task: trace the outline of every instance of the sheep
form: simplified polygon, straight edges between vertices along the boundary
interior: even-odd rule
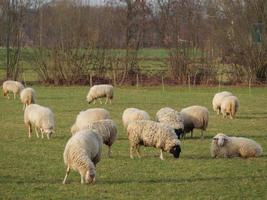
[[[193,130],[194,128],[199,129],[201,129],[201,138],[203,141],[204,137],[203,131],[204,131],[207,129],[209,120],[209,113],[207,108],[202,106],[191,106],[181,110],[180,112],[184,120],[184,133],[192,132],[191,133],[191,139],[193,136]]]
[[[172,128],[163,124],[149,120],[139,120],[130,123],[127,128],[127,131],[130,144],[130,158],[134,159],[133,158],[133,151],[135,150],[139,158],[141,158],[140,151],[140,145],[155,147],[159,149],[161,149],[160,152],[160,159],[164,161],[163,155],[163,151],[165,151],[171,153],[175,158],[179,158],[180,153],[181,151],[181,147],[180,149],[181,144],[180,140],[178,140],[177,136]]]
[[[93,129],[99,134],[103,137],[103,143],[107,145],[109,149],[108,152],[108,156],[111,157],[111,147],[112,145],[115,141],[117,137],[117,128],[115,123],[110,119],[103,119],[105,120],[94,121],[96,122],[91,122],[87,124],[83,124],[85,125],[77,128],[79,128],[79,130],[88,129]],[[75,134],[74,132],[73,134]]]
[[[23,104],[23,111],[27,105],[34,104],[36,101],[36,93],[34,89],[28,87],[28,88],[23,89],[20,94],[20,99]]]
[[[122,120],[124,128],[127,129],[128,124],[133,121],[140,120],[150,120],[150,118],[149,114],[145,111],[140,109],[134,108],[128,108],[126,109],[125,109],[122,116]]]
[[[95,105],[95,100],[99,98],[106,97],[106,101],[105,103],[106,105],[109,99],[110,105],[113,98],[113,86],[111,85],[106,84],[102,84],[100,85],[95,85],[92,87],[90,89],[88,93],[86,98],[89,104],[93,101]],[[102,102],[100,98],[99,100],[102,105]]]
[[[218,116],[221,112],[221,107],[222,99],[227,96],[231,96],[233,95],[232,93],[227,91],[223,91],[223,92],[216,93],[213,98],[212,102],[213,108],[214,111],[218,113],[217,114]]]
[[[25,124],[28,128],[28,137],[31,138],[32,128],[32,126],[35,126],[35,130],[37,138],[39,138],[38,129],[41,131],[42,137],[43,139],[44,137],[44,133],[47,134],[47,138],[50,139],[52,133],[54,133],[54,129],[55,125],[53,112],[48,108],[46,107],[41,106],[37,104],[31,104],[27,106],[24,112],[24,122]]]
[[[183,134],[184,126],[184,122],[182,117],[180,113],[171,108],[167,107],[163,107],[165,108],[161,108],[156,114],[156,121],[164,124],[169,126],[173,128],[175,132],[178,137],[178,139],[180,139],[180,135]]]
[[[110,116],[109,112],[105,109],[101,108],[91,108],[93,109],[88,109],[84,111],[82,111],[77,115],[75,123],[72,125],[71,129],[71,133],[73,134],[79,130],[80,130],[81,127],[85,127],[86,126],[91,122],[93,122],[105,119],[111,119]]]
[[[95,182],[96,178],[95,179],[96,173],[96,164],[100,161],[101,157],[102,145],[102,137],[96,133],[93,129],[86,129],[78,132],[69,139],[67,143],[63,154],[64,160],[65,165],[67,166],[66,173],[65,178],[64,176],[63,184],[65,184],[71,169],[80,173],[81,179],[81,184],[87,183],[87,184]]]
[[[222,99],[221,107],[221,111],[223,115],[224,118],[228,116],[226,115],[229,115],[230,119],[234,119],[235,115],[238,110],[240,105],[239,102],[238,98],[235,96],[227,96]]]
[[[247,138],[241,137],[230,137],[222,133],[219,133],[215,136],[214,136],[212,141],[210,150],[211,152],[211,156],[214,158],[220,157],[221,158],[242,157],[242,158],[257,157],[261,155],[263,151],[261,146],[253,140]]]
[[[3,94],[5,97],[6,95],[9,100],[9,96],[8,94],[9,92],[13,92],[14,98],[15,99],[16,99],[16,95],[20,94],[20,93],[24,88],[23,84],[17,81],[9,80],[8,80],[4,82],[3,85]]]

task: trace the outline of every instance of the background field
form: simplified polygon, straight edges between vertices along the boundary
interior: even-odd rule
[[[267,146],[266,130],[267,110],[267,97],[266,88],[253,88],[250,95],[247,88],[230,87],[222,89],[231,91],[239,97],[241,103],[241,107],[235,120],[224,119],[212,112],[211,101],[218,88],[192,88],[190,92],[187,88],[175,87],[167,87],[164,92],[158,87],[139,88],[131,87],[116,88],[114,103],[110,105],[88,105],[85,101],[88,87],[54,87],[32,86],[37,92],[39,104],[50,107],[54,111],[56,120],[56,133],[51,140],[43,139],[37,139],[35,135],[30,139],[27,138],[27,130],[23,123],[22,104],[17,100],[8,100],[2,97],[0,99],[1,118],[0,123],[0,199],[148,199],[267,199],[267,156],[266,152]],[[203,142],[199,139],[200,131],[196,130],[194,139],[187,138],[182,140],[182,152],[180,158],[176,160],[169,154],[165,153],[165,162],[159,159],[159,150],[152,148],[141,148],[142,158],[131,160],[129,156],[128,140],[122,126],[121,117],[123,110],[128,107],[136,107],[147,110],[153,119],[158,109],[168,105],[178,110],[193,104],[205,105],[210,111],[210,123]],[[80,110],[93,107],[103,107],[109,110],[118,127],[118,141],[113,145],[113,158],[107,158],[107,147],[103,145],[103,154],[101,162],[97,165],[97,183],[93,185],[80,185],[80,175],[76,172],[71,171],[67,184],[61,185],[65,174],[65,168],[62,156],[65,144],[70,136],[70,128]],[[249,137],[260,143],[265,151],[263,157],[248,159],[211,159],[209,149],[211,139],[217,132],[223,132],[228,134]]]

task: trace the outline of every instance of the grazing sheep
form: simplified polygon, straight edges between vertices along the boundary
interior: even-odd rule
[[[9,92],[13,92],[14,98],[15,99],[17,94],[18,96],[20,93],[24,88],[24,86],[22,85],[23,84],[17,81],[7,80],[9,81],[5,81],[3,84],[3,94],[5,97],[6,95],[9,100]]]
[[[228,114],[230,118],[230,119],[234,119],[235,115],[238,110],[240,105],[239,102],[238,98],[235,96],[227,96],[222,99],[221,107],[221,111],[223,115],[223,117],[227,117]]]
[[[149,114],[145,111],[140,109],[134,108],[128,108],[126,109],[125,109],[122,116],[122,120],[124,128],[127,129],[128,124],[133,121],[140,120],[150,120],[150,118]]]
[[[71,128],[71,133],[73,134],[78,131],[82,129],[81,128],[88,126],[89,123],[105,119],[110,119],[110,115],[108,111],[106,109],[100,108],[91,108],[93,109],[88,109],[84,111],[82,111],[77,115],[76,120],[72,127]]]
[[[129,140],[130,144],[130,157],[133,158],[133,151],[134,149],[137,153],[137,154],[140,159],[140,145],[155,147],[159,149],[161,149],[160,154],[160,159],[164,161],[163,155],[163,151],[165,151],[171,153],[175,158],[179,158],[179,157],[181,150],[180,145],[181,147],[181,143],[178,139],[177,136],[172,128],[163,124],[156,122],[148,120],[140,120],[138,121],[132,122],[128,125],[127,130]]]
[[[103,119],[105,120],[101,120],[89,123],[83,127],[79,127],[78,126],[79,130],[88,129],[94,129],[96,133],[97,133],[102,136],[103,140],[103,143],[107,145],[109,147],[108,156],[111,157],[111,147],[112,145],[115,141],[117,137],[117,131],[116,124],[110,119]],[[74,132],[73,134],[75,134]]]
[[[211,156],[215,158],[218,157],[224,158],[239,157],[247,158],[250,157],[257,157],[261,155],[262,155],[262,151],[263,151],[261,146],[253,140],[247,138],[239,137],[230,137],[222,133],[220,133],[215,136],[214,136],[212,141],[210,151],[211,149]]]
[[[198,106],[191,106],[181,110],[181,112],[180,112],[184,120],[184,132],[186,133],[191,132],[191,137],[193,137],[193,130],[194,128],[199,129],[201,129],[201,138],[203,141],[204,137],[203,131],[205,131],[208,125],[209,117],[209,113],[207,108],[206,107]]]
[[[52,112],[49,108],[45,107],[35,104],[31,104],[27,106],[24,112],[24,122],[28,128],[28,135],[30,139],[32,131],[32,126],[35,126],[35,130],[37,138],[39,138],[38,130],[36,129],[40,129],[42,136],[43,139],[44,137],[44,133],[47,134],[47,138],[50,139],[52,133],[54,133],[54,127],[55,125],[54,120],[54,116]]]
[[[89,104],[93,101],[95,105],[95,100],[99,98],[106,97],[106,101],[105,103],[106,105],[109,99],[110,105],[113,98],[113,87],[112,85],[102,84],[100,85],[96,85],[91,87],[88,93],[87,97],[86,97]],[[102,105],[102,102],[100,98],[99,100]]]
[[[163,107],[165,108],[161,108],[156,114],[156,121],[169,126],[174,129],[175,132],[178,137],[178,139],[180,139],[180,135],[184,134],[183,133],[184,127],[184,122],[182,117],[180,113],[171,108],[167,107]]]
[[[27,105],[34,104],[36,101],[36,93],[34,89],[28,87],[28,88],[23,89],[20,94],[20,98],[22,103],[23,103],[23,111]]]
[[[213,98],[212,102],[213,108],[214,111],[217,112],[218,116],[221,112],[221,107],[222,99],[227,96],[231,96],[233,95],[232,93],[227,91],[223,91],[223,92],[216,93]]]
[[[63,156],[64,158],[64,162],[67,167],[66,174],[63,181],[64,185],[68,176],[70,172],[70,169],[72,169],[79,172],[81,176],[81,184],[88,183],[94,183],[96,174],[96,164],[100,161],[101,157],[102,142],[102,137],[93,130],[87,129],[78,132],[69,139],[65,147]]]

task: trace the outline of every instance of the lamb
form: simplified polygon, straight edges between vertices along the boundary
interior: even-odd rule
[[[221,107],[222,99],[227,96],[231,96],[233,95],[232,93],[227,91],[223,91],[223,92],[216,93],[213,98],[212,102],[213,108],[214,111],[217,112],[218,116],[221,112]]]
[[[54,116],[52,112],[49,108],[41,106],[37,104],[29,104],[31,105],[27,106],[24,112],[24,122],[25,124],[28,128],[28,137],[31,138],[32,128],[32,126],[35,126],[35,130],[37,138],[39,138],[38,129],[41,131],[42,137],[43,139],[44,137],[44,133],[47,134],[47,138],[50,139],[52,133],[54,133],[55,122],[54,121]]]
[[[71,128],[71,133],[73,134],[78,131],[82,128],[86,126],[91,122],[93,122],[105,119],[110,119],[110,115],[108,111],[106,109],[100,108],[91,108],[93,109],[88,109],[84,111],[82,111],[77,115],[76,120],[75,122]]]
[[[96,179],[96,164],[100,161],[101,157],[102,142],[102,137],[96,133],[91,129],[85,129],[87,130],[82,130],[77,133],[70,138],[67,143],[63,154],[64,162],[67,167],[66,174],[62,183],[65,184],[71,169],[80,173],[81,177],[81,184],[88,183],[94,183]]]
[[[117,128],[115,123],[110,119],[103,119],[105,120],[94,121],[96,122],[91,122],[87,124],[83,124],[85,125],[77,128],[79,128],[79,130],[88,129],[93,129],[95,130],[97,134],[101,135],[103,139],[103,143],[107,145],[109,147],[108,156],[111,157],[111,147],[112,145],[115,141],[117,137]],[[73,134],[75,134],[74,132]]]
[[[191,137],[193,137],[193,130],[194,128],[199,129],[201,129],[201,138],[203,141],[204,137],[203,131],[204,131],[207,129],[209,120],[209,113],[207,108],[202,106],[191,106],[181,110],[181,112],[180,112],[184,120],[184,132],[186,133],[191,132]]]
[[[160,159],[164,161],[163,155],[163,151],[165,151],[171,153],[175,158],[179,158],[179,157],[181,150],[180,145],[181,147],[181,143],[178,139],[177,136],[172,128],[163,124],[149,120],[139,120],[130,123],[127,128],[127,131],[130,144],[130,157],[133,158],[133,150],[135,150],[139,158],[141,157],[140,152],[140,145],[155,147],[159,149],[161,149],[160,154]]]
[[[95,100],[99,98],[106,97],[106,101],[105,103],[106,105],[109,99],[110,105],[113,98],[113,86],[111,85],[106,84],[102,84],[100,85],[96,85],[90,88],[90,89],[86,98],[89,104],[93,101],[95,105]],[[99,100],[102,105],[102,102],[100,98]]]
[[[140,120],[150,120],[150,118],[149,114],[145,111],[140,109],[134,108],[128,108],[126,109],[125,109],[122,116],[122,120],[124,128],[127,129],[128,124],[133,121]]]
[[[211,156],[214,158],[224,158],[239,157],[246,158],[253,157],[257,157],[261,155],[263,151],[261,146],[253,140],[247,138],[241,137],[230,137],[222,133],[220,133],[215,136],[214,136],[212,141],[210,151],[211,149]]]
[[[238,110],[240,106],[238,98],[235,96],[227,96],[222,99],[221,107],[221,111],[223,115],[224,118],[228,116],[226,115],[229,115],[230,119],[234,119],[235,115]]]
[[[9,100],[9,96],[8,94],[9,92],[13,92],[14,98],[15,99],[16,99],[16,95],[20,94],[20,93],[24,88],[23,84],[17,81],[9,80],[8,80],[4,82],[3,85],[3,94],[5,97],[6,95]]]
[[[183,133],[184,127],[184,122],[182,117],[180,113],[171,108],[167,107],[163,107],[165,108],[161,108],[156,114],[156,121],[164,124],[169,126],[174,129],[175,132],[178,137],[178,139],[180,139],[180,135],[184,134]]]
[[[34,104],[36,101],[36,93],[34,89],[28,87],[28,88],[23,89],[20,94],[20,98],[22,103],[23,103],[23,111],[27,105]]]

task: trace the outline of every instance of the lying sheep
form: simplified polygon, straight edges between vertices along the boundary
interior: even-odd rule
[[[9,100],[9,92],[13,92],[14,98],[15,99],[16,99],[16,95],[19,95],[20,93],[24,88],[24,86],[22,85],[23,84],[17,81],[7,80],[9,81],[5,81],[3,84],[3,94],[5,97],[6,95]]]
[[[101,157],[102,142],[102,137],[93,131],[95,130],[86,129],[78,132],[69,139],[65,147],[63,156],[64,158],[64,162],[67,167],[66,174],[63,181],[64,185],[68,176],[70,172],[70,169],[72,169],[79,172],[81,176],[81,184],[88,183],[94,183],[96,174],[96,164],[100,161]]]
[[[202,106],[191,106],[181,110],[181,112],[180,112],[183,118],[184,122],[184,132],[186,133],[191,132],[191,137],[193,137],[193,130],[194,128],[199,129],[201,129],[201,138],[203,141],[204,137],[203,130],[204,132],[207,128],[209,120],[209,113],[207,108]]]
[[[128,125],[127,130],[129,140],[130,144],[130,157],[133,158],[133,153],[134,149],[136,151],[139,158],[141,157],[140,152],[140,145],[155,147],[159,149],[161,149],[160,154],[160,159],[164,161],[163,155],[163,151],[165,151],[171,153],[175,158],[179,158],[179,157],[181,150],[180,145],[181,147],[181,143],[178,139],[177,136],[172,128],[163,124],[156,122],[148,120],[141,120],[133,122],[132,122]]]
[[[35,126],[35,130],[37,138],[39,138],[38,129],[41,131],[42,137],[43,139],[44,137],[44,133],[47,134],[47,138],[50,139],[52,133],[54,133],[54,127],[55,125],[54,120],[54,116],[52,112],[49,108],[45,107],[35,104],[29,104],[31,105],[27,106],[24,112],[24,122],[28,128],[28,136],[30,139],[32,131],[32,126]]]
[[[106,101],[105,103],[106,105],[109,99],[110,105],[113,98],[113,87],[112,85],[102,84],[100,85],[96,85],[90,88],[90,89],[88,93],[87,97],[86,97],[89,104],[93,101],[95,105],[95,100],[99,98],[106,97]],[[102,102],[100,98],[99,100],[102,105]]]
[[[178,139],[180,139],[180,135],[184,134],[183,133],[184,127],[184,122],[182,117],[180,113],[171,108],[167,107],[163,107],[165,108],[161,108],[156,114],[156,121],[169,126],[174,129],[175,132],[178,137]]]
[[[103,139],[103,143],[107,145],[109,148],[108,152],[108,156],[111,157],[111,147],[112,145],[115,141],[117,137],[117,128],[115,123],[110,119],[103,119],[105,120],[94,121],[96,122],[91,122],[86,125],[79,127],[78,126],[79,130],[88,129],[94,129],[97,134],[101,135]],[[73,134],[75,134],[74,132]]]
[[[125,109],[122,116],[122,120],[124,128],[127,129],[128,124],[133,121],[140,120],[149,120],[150,118],[149,114],[145,111],[140,109],[134,108],[128,108],[126,109]]]
[[[34,89],[28,87],[28,88],[23,89],[20,94],[20,99],[23,104],[23,111],[27,105],[34,104],[36,101],[36,93]]]
[[[238,110],[240,105],[239,102],[238,98],[235,96],[227,96],[222,99],[221,107],[221,111],[223,115],[223,117],[227,117],[229,114],[230,119],[234,119],[235,115]]]
[[[261,146],[253,140],[247,138],[239,137],[230,137],[222,133],[218,133],[215,137],[214,136],[212,141],[210,151],[211,149],[211,156],[215,158],[218,157],[224,158],[239,157],[247,158],[250,157],[257,157],[261,155],[262,155],[262,151],[263,151]]]
[[[213,108],[214,111],[217,112],[218,116],[221,112],[221,107],[222,99],[227,96],[231,96],[233,95],[232,93],[227,91],[223,91],[223,92],[216,93],[213,98],[212,102]]]
[[[91,108],[93,109],[88,109],[84,111],[82,111],[77,115],[76,120],[72,127],[71,128],[71,133],[73,134],[78,131],[81,130],[81,127],[85,127],[86,126],[91,122],[93,122],[105,119],[110,119],[110,115],[108,111],[106,109],[100,108]]]

